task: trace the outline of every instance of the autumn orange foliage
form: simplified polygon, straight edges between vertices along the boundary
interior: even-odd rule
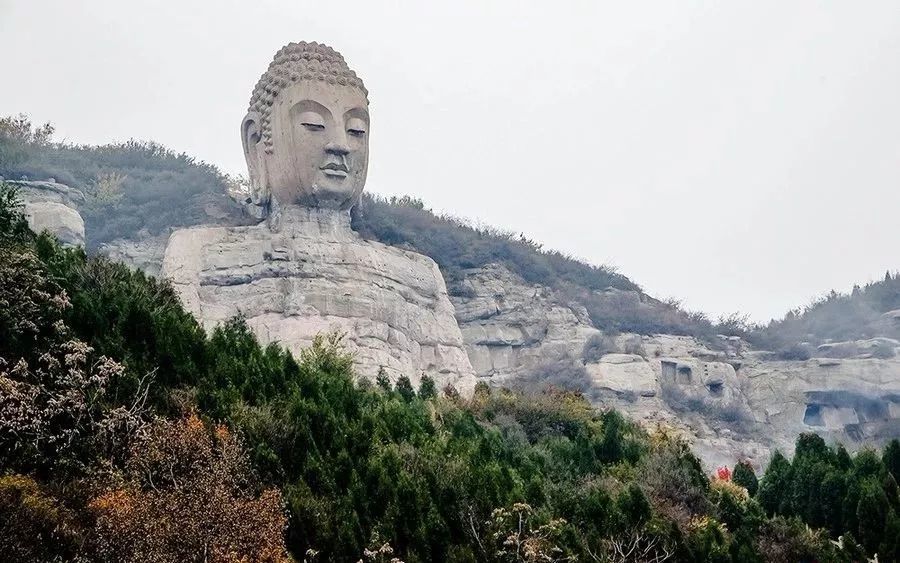
[[[283,541],[286,522],[280,492],[271,488],[256,495],[247,460],[239,442],[224,426],[209,430],[195,414],[179,421],[158,421],[151,428],[147,437],[133,448],[126,466],[126,481],[121,487],[113,488],[96,497],[89,505],[97,520],[96,540],[98,553],[103,559],[152,562],[199,561],[214,563],[263,562],[289,562]]]

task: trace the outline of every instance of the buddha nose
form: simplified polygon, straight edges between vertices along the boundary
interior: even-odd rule
[[[326,145],[325,149],[326,153],[343,157],[350,153],[350,149],[345,143],[337,142],[331,142]]]

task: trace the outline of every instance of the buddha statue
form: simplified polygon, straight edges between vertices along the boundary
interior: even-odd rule
[[[171,280],[185,305],[208,329],[241,314],[263,343],[278,342],[294,352],[310,344],[316,333],[342,332],[359,376],[373,379],[381,370],[394,380],[404,374],[416,384],[425,373],[441,385],[451,384],[464,394],[474,388],[474,376],[442,275],[433,260],[420,254],[362,239],[350,227],[350,210],[359,200],[367,175],[370,120],[366,88],[339,53],[322,44],[299,42],[281,48],[254,88],[240,131],[251,187],[246,203],[261,222],[252,226],[199,227],[177,230],[169,238],[161,273]]]

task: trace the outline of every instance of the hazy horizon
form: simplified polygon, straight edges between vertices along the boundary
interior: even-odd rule
[[[281,44],[302,40],[325,42],[341,52],[370,89],[372,122],[369,192],[419,197],[436,210],[516,232],[592,263],[613,265],[657,298],[680,298],[686,307],[716,315],[740,311],[764,322],[833,289],[845,292],[900,268],[900,103],[900,6],[890,2],[844,5],[760,3],[736,7],[697,3],[629,5],[578,3],[566,10],[544,4],[526,8],[515,2],[412,6],[349,2],[329,11],[304,2],[261,2],[253,6],[211,1],[174,4],[0,0],[0,47],[4,52],[5,87],[0,89],[0,115],[26,113],[36,122],[54,122],[58,139],[95,145],[132,138],[154,140],[235,173],[245,172],[238,130],[253,85]]]

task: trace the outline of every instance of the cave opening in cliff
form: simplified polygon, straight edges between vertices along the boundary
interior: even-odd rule
[[[811,426],[825,426],[822,414],[821,405],[812,403],[807,405],[804,417],[804,424]]]

